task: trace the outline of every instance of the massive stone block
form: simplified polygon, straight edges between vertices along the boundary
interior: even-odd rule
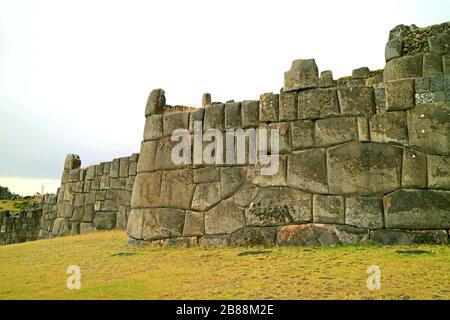
[[[370,133],[371,141],[376,142],[385,143],[389,143],[391,142],[406,145],[408,145],[408,132],[406,116],[405,112],[390,112],[380,113],[372,116],[370,123]]]
[[[436,156],[428,155],[427,158],[428,185],[429,188],[442,189],[450,190],[450,156]]]
[[[403,52],[403,41],[395,38],[387,42],[385,49],[385,61],[388,62],[393,59],[396,58],[401,57]]]
[[[243,128],[254,127],[258,125],[259,123],[259,101],[255,100],[251,101],[245,101],[241,103],[241,107],[242,125]]]
[[[277,94],[269,93],[265,93],[260,96],[259,113],[259,121],[262,122],[274,122],[279,120],[279,95]]]
[[[326,153],[324,149],[312,149],[292,154],[288,156],[287,177],[287,183],[291,186],[317,193],[328,193],[327,172],[326,157]]]
[[[358,140],[358,136],[357,117],[337,117],[339,118],[320,119],[315,122],[315,138],[316,146],[321,147],[334,145],[339,144],[353,140]]]
[[[318,73],[318,69],[316,63],[314,59],[299,59],[292,62],[291,69],[284,74],[284,90],[285,92],[318,87],[319,80]]]
[[[368,115],[375,113],[375,101],[373,88],[368,86],[357,86],[355,87],[343,87],[339,88],[338,93],[340,108],[342,114],[345,115],[361,116]]]
[[[331,116],[339,115],[339,104],[336,89],[312,89],[308,90],[299,92],[298,97],[298,115],[299,119],[310,119],[323,118]]]
[[[241,104],[238,102],[233,102],[231,103],[226,103],[225,106],[225,128],[227,129],[231,129],[238,128],[242,127],[241,114]]]
[[[174,112],[172,113],[165,113],[163,116],[163,135],[166,136],[170,136],[173,132],[174,130],[179,129],[189,129],[189,119],[190,113],[188,112]]]
[[[225,199],[233,195],[240,187],[243,184],[245,176],[245,168],[235,167],[231,167],[227,168],[221,168],[220,175],[220,198]]]
[[[162,173],[161,184],[161,206],[166,207],[182,209],[190,209],[190,207],[195,189],[195,185],[193,181],[193,171],[188,169],[183,170],[167,171]]]
[[[184,226],[183,231],[183,236],[200,236],[204,235],[205,231],[205,224],[204,213],[202,212],[187,211],[186,214]]]
[[[148,98],[145,111],[145,116],[147,117],[153,114],[162,114],[164,111],[164,107],[166,102],[164,90],[160,89],[156,89],[151,91]]]
[[[447,29],[441,33],[436,36],[429,39],[429,45],[431,53],[437,54],[438,55],[442,55],[450,53],[450,31]]]
[[[283,224],[309,222],[312,220],[311,196],[312,195],[301,191],[285,187],[275,187],[271,188],[265,188],[261,190],[256,198],[252,202],[250,206],[246,211],[247,224],[250,226],[260,226],[279,225]]]
[[[161,182],[162,172],[154,172],[152,173],[141,173],[137,175],[133,189],[131,203],[132,208],[141,208],[158,207],[160,204]]]
[[[328,180],[330,193],[335,194],[358,194],[362,195],[383,194],[390,192],[400,187],[401,179],[402,148],[384,144],[351,142],[347,144],[335,147],[328,150],[327,158],[328,160]]]
[[[450,155],[450,103],[436,103],[432,104],[417,105],[415,109],[407,110],[407,116],[410,144],[413,146],[424,152],[431,154]]]
[[[116,224],[116,212],[97,212],[93,221],[95,228],[101,230],[110,230],[115,228]]]
[[[310,148],[314,147],[314,122],[310,120],[298,120],[300,121],[291,122],[291,128],[292,150],[298,150]]]
[[[403,80],[390,81],[386,82],[385,86],[386,94],[386,109],[389,111],[396,111],[410,109],[414,108],[415,104],[415,79],[401,79]]]
[[[345,211],[344,198],[340,196],[324,195],[313,195],[313,220],[315,223],[344,224],[345,220]]]
[[[450,229],[450,192],[427,190],[398,190],[385,196],[384,199],[385,224],[386,228],[413,229]]]
[[[127,225],[127,233],[129,237],[136,239],[143,239],[143,234],[142,236],[144,219],[144,213],[149,210],[147,209],[132,209],[129,215]]]
[[[202,211],[207,210],[216,204],[221,201],[220,192],[220,183],[216,182],[217,183],[206,183],[198,184],[196,187],[193,198],[191,207],[195,210],[200,210]]]
[[[402,188],[418,189],[427,187],[427,159],[426,155],[416,150],[408,148],[405,148],[403,153],[402,176]]]
[[[64,166],[64,170],[78,169],[81,165],[81,161],[79,156],[75,154],[70,154],[66,156]]]
[[[183,210],[179,210],[166,208],[156,208],[147,210],[144,215],[143,234],[143,240],[155,240],[167,238],[178,237],[182,235],[185,219],[185,213]]]
[[[279,117],[280,121],[292,121],[297,119],[297,93],[295,92],[288,92],[286,93],[281,93],[279,97],[280,98],[279,105]]]
[[[398,230],[380,229],[378,230],[374,230],[370,232],[370,240],[376,243],[384,245],[403,245],[426,244],[447,244],[448,240],[448,236],[446,230],[432,230],[416,231]]]
[[[421,78],[422,74],[423,57],[420,53],[420,55],[410,56],[410,55],[397,58],[389,61],[386,65],[384,71],[384,79],[387,83],[387,81],[398,80],[406,78]]]
[[[231,245],[240,246],[258,246],[274,245],[276,244],[277,228],[275,227],[246,227],[237,231],[232,234],[230,239]]]
[[[238,230],[246,226],[245,221],[244,210],[238,207],[232,198],[222,201],[216,206],[205,213],[205,230],[206,234],[228,234]]]
[[[163,135],[163,116],[158,114],[154,114],[146,118],[146,120],[144,130],[144,141],[155,140],[160,139]]]
[[[349,226],[345,226],[325,224],[304,224],[302,225],[294,225],[278,227],[277,240],[278,245],[283,246],[288,246],[292,245],[299,246],[334,246],[342,244],[359,243],[367,241],[369,234],[367,229],[358,228]]]
[[[224,131],[224,104],[214,104],[204,109],[204,119],[203,130],[205,131],[209,129],[216,129],[222,131]]]
[[[376,229],[383,228],[384,224],[383,215],[383,202],[381,198],[375,197],[348,197],[345,201],[345,224],[363,228],[372,229]]]

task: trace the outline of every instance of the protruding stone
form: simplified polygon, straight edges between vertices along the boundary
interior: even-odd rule
[[[346,115],[360,116],[369,115],[375,113],[375,105],[374,92],[372,87],[360,86],[355,87],[343,87],[339,88],[338,93],[341,114]]]
[[[209,93],[204,93],[202,97],[202,107],[206,107],[210,105],[211,105],[212,101],[211,94]]]
[[[182,235],[185,219],[185,212],[181,210],[172,209],[166,208],[159,208],[157,209],[149,209],[144,212],[143,239],[146,240],[155,240],[167,238],[183,236]]]
[[[376,229],[383,228],[384,224],[383,217],[383,203],[381,198],[375,197],[350,197],[345,199],[345,224],[363,228],[372,229]]]
[[[292,62],[291,69],[284,74],[284,90],[285,92],[318,87],[319,81],[318,73],[318,69],[316,63],[314,59],[300,59]]]
[[[416,108],[407,111],[407,116],[409,135],[411,146],[415,147],[424,152],[431,154],[450,155],[450,103],[434,103],[432,104],[425,104],[416,106]]]
[[[334,145],[343,143],[349,141],[358,140],[357,119],[356,117],[338,117],[336,118],[320,119],[315,122],[315,141],[317,147],[322,147]]]
[[[345,220],[345,213],[344,198],[340,196],[324,195],[313,195],[313,219],[315,223],[344,224]]]
[[[370,69],[367,67],[363,67],[355,69],[352,72],[352,78],[355,79],[364,79],[369,77],[370,75]]]
[[[288,158],[287,179],[289,185],[298,188],[316,193],[328,193],[327,175],[326,154],[325,149],[312,149],[289,155]]]
[[[279,99],[280,97],[279,106],[279,117],[280,121],[292,121],[297,119],[297,94],[296,92],[292,92],[284,93],[284,92],[280,94]]]
[[[153,114],[161,114],[164,112],[164,108],[166,104],[165,94],[164,90],[160,89],[156,89],[151,91],[148,98],[146,106],[145,115],[147,117]]]
[[[441,189],[450,190],[450,156],[440,156],[428,155],[427,158],[428,183],[428,188]]]
[[[398,190],[385,196],[384,199],[385,224],[387,228],[393,229],[397,228],[404,229],[450,229],[450,192],[427,190]]]
[[[414,108],[415,104],[415,83],[414,79],[401,79],[403,80],[388,81],[385,88],[386,92],[386,109],[389,111],[396,111],[410,109]]]
[[[329,192],[333,194],[358,194],[363,195],[384,194],[395,190],[400,187],[401,178],[402,148],[386,144],[368,143],[352,142],[328,149],[328,174]]]
[[[398,80],[406,78],[418,78],[422,77],[423,55],[419,55],[411,56],[405,56],[394,59],[388,62],[385,67],[384,72],[384,78],[385,82],[394,80]]]
[[[339,104],[336,89],[313,89],[299,92],[298,99],[298,119],[312,119],[323,118],[331,116],[335,116],[339,115]]]
[[[205,213],[205,230],[206,234],[224,234],[231,233],[238,230],[245,226],[245,220],[244,211],[237,206],[232,198],[222,201],[216,206]]]
[[[399,39],[395,38],[393,39],[388,41],[385,48],[385,61],[388,62],[391,60],[395,58],[401,57],[403,53],[403,41]]]
[[[279,95],[271,93],[265,93],[260,96],[259,113],[259,122],[275,122],[279,120]]]
[[[306,193],[301,191],[285,187],[274,187],[262,189],[246,211],[247,224],[251,226],[261,226],[278,225],[292,223],[297,223],[310,222],[312,219],[311,194]]]
[[[405,147],[403,155],[402,176],[402,187],[410,189],[421,189],[427,187],[427,159],[426,155],[416,150]]]
[[[406,120],[406,116],[405,112],[386,112],[384,113],[380,113],[372,116],[370,123],[370,134],[372,142],[387,143],[391,142],[406,145],[408,144],[408,130]]]
[[[69,170],[76,169],[80,168],[81,164],[81,161],[79,156],[75,154],[70,154],[66,156],[64,166],[64,170]]]
[[[321,72],[319,82],[319,87],[323,88],[327,88],[332,87],[335,85],[333,78],[333,74],[332,71],[328,70]]]

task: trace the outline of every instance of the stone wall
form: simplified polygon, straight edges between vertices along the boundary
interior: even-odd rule
[[[404,55],[402,51],[397,55],[391,53],[392,38],[386,49],[387,64],[384,70],[373,72],[366,68],[359,68],[343,81],[334,81],[330,70],[319,74],[314,60],[296,60],[285,74],[284,87],[279,94],[263,93],[258,101],[211,103],[209,93],[204,96],[203,109],[173,108],[166,105],[165,92],[160,89],[152,91],[146,105],[144,134],[131,203],[127,232],[132,243],[148,242],[165,245],[331,245],[370,241],[383,244],[447,243],[450,226],[450,82],[449,28],[443,28],[428,39],[428,52]],[[176,164],[171,160],[171,151],[175,144],[170,137],[174,129],[185,129],[193,133],[194,121],[203,121],[202,131],[213,128],[222,131],[238,128],[278,128],[280,135],[280,170],[273,176],[261,175],[262,164],[229,165],[225,164],[202,165]]]
[[[81,161],[77,155],[67,155],[65,162],[64,169],[61,180],[61,185],[57,195],[48,195],[44,196],[43,213],[40,222],[39,238],[49,238],[59,236],[80,234],[98,230],[125,229],[130,210],[131,194],[136,174],[138,154],[134,154],[129,157],[125,157],[80,169]]]
[[[37,240],[40,228],[40,221],[42,214],[42,203],[35,203],[29,208],[20,210],[17,214],[12,214],[8,211],[0,212],[0,245],[3,245],[19,243]]]

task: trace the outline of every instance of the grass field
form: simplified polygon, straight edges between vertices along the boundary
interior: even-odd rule
[[[266,248],[165,248],[148,247],[140,248],[127,245],[125,232],[111,231],[39,241],[0,247],[0,299],[450,299],[450,246],[422,246],[418,248],[433,251],[429,253],[413,255],[396,253],[401,247],[349,246],[333,248],[270,247]],[[66,273],[68,265],[79,265],[81,270],[81,290],[70,290],[65,286],[68,277]],[[381,269],[381,290],[367,290],[367,268],[371,265],[378,265]],[[257,250],[271,251],[262,254],[240,255],[239,253]]]
[[[25,208],[31,204],[31,203],[36,201],[40,201],[42,199],[39,197],[33,197],[28,199],[14,200],[0,200],[0,211],[7,210],[8,210],[12,213],[17,212],[21,209]]]

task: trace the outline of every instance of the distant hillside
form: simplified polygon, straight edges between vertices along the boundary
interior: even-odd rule
[[[0,200],[13,200],[11,199],[21,198],[20,196],[11,192],[8,187],[6,187],[0,186]]]

